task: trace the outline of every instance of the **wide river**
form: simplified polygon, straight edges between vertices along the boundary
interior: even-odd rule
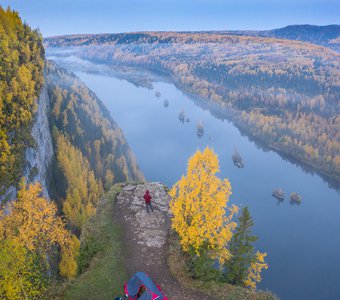
[[[162,182],[171,187],[185,172],[188,158],[198,149],[202,150],[207,146],[211,147],[218,155],[221,171],[218,176],[231,180],[232,194],[230,201],[240,207],[248,206],[254,221],[253,233],[260,238],[256,243],[256,248],[267,253],[268,270],[263,271],[263,281],[257,286],[261,289],[269,289],[283,299],[340,299],[340,192],[331,188],[317,175],[305,172],[302,168],[285,160],[273,151],[265,151],[244,135],[229,121],[215,118],[208,110],[204,110],[172,84],[161,80],[153,82],[153,88],[138,87],[130,82],[111,75],[87,73],[78,71],[76,75],[102,100],[122,130],[137,159],[139,165],[147,180]],[[240,169],[235,167],[231,158],[236,148],[244,160],[245,167]],[[271,195],[275,188],[283,188],[286,198],[281,203]],[[303,197],[301,205],[289,203],[289,194],[294,191]],[[201,138],[197,134],[197,125],[200,121],[204,125],[204,134]],[[190,121],[182,123],[178,118],[181,110]]]

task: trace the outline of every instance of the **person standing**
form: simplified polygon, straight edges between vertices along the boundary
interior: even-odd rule
[[[147,213],[149,213],[149,207],[153,213],[153,209],[151,201],[152,198],[149,192],[149,190],[146,190],[145,195],[144,193],[144,198],[146,206]]]

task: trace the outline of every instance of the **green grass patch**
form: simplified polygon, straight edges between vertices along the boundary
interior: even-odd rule
[[[210,296],[214,296],[214,298],[222,300],[277,300],[276,296],[269,292],[261,291],[252,291],[246,288],[241,287],[214,281],[205,282],[200,280],[192,279],[187,272],[187,259],[181,249],[178,238],[174,232],[172,232],[169,237],[168,262],[169,269],[172,274],[184,288],[192,291],[196,293]]]
[[[127,274],[123,262],[121,230],[120,226],[113,220],[114,200],[120,188],[117,184],[103,197],[97,209],[97,213],[84,226],[81,237],[81,249],[79,259],[79,265],[81,273],[77,278],[64,285],[63,290],[58,298],[68,300],[87,300],[85,299],[97,300],[114,299],[115,297],[123,295],[123,285],[127,278]]]

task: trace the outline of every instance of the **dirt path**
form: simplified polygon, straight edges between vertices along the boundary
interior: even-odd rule
[[[126,249],[126,261],[125,263],[129,277],[138,271],[146,272],[156,283],[160,285],[167,296],[171,300],[184,300],[209,299],[200,295],[196,295],[183,290],[176,280],[170,273],[167,266],[167,237],[170,223],[169,218],[169,210],[168,205],[169,201],[169,197],[163,185],[156,183],[147,183],[138,185],[126,184],[117,198],[115,216],[122,224],[124,236],[124,241]],[[148,214],[146,211],[143,196],[147,188],[153,197],[152,202],[154,208],[154,212]]]

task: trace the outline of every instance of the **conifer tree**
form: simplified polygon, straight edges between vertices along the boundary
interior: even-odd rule
[[[225,269],[224,278],[228,283],[236,285],[244,285],[252,287],[256,287],[256,281],[262,280],[259,274],[263,268],[268,268],[267,264],[264,263],[264,258],[267,254],[259,252],[255,253],[253,244],[258,238],[251,234],[251,228],[254,224],[251,216],[248,207],[244,207],[239,218],[239,223],[231,240],[229,245],[229,249],[232,256],[225,264]],[[258,270],[259,255],[261,256],[263,265],[258,273]],[[256,276],[249,276],[254,273],[255,273],[253,269],[256,269]]]
[[[246,277],[248,268],[254,256],[254,250],[253,243],[257,240],[256,236],[251,235],[251,228],[254,224],[249,211],[248,207],[244,207],[241,214],[239,218],[239,223],[231,240],[229,247],[229,249],[232,255],[231,259],[225,264],[226,269],[225,278],[228,283],[242,285],[244,280]]]

